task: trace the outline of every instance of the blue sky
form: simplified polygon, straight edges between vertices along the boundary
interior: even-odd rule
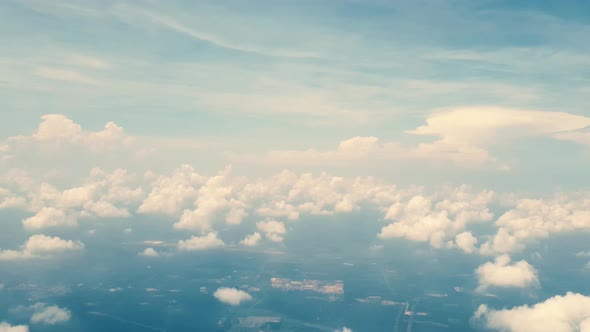
[[[248,132],[254,127],[265,134],[272,133],[267,127],[280,127],[285,139],[302,140],[298,132],[304,129],[333,139],[365,134],[392,135],[390,128],[410,127],[438,107],[487,104],[584,114],[588,106],[584,96],[588,86],[587,45],[581,41],[588,30],[588,18],[580,16],[581,10],[566,3],[545,7],[521,3],[443,1],[417,2],[359,1],[261,2],[129,2],[80,2],[10,1],[2,4],[2,29],[7,32],[2,64],[4,75],[4,108],[14,109],[16,123],[2,129],[24,130],[40,115],[47,113],[64,113],[91,127],[112,120],[137,133],[196,136]],[[35,100],[23,97],[36,90]]]
[[[132,135],[171,138],[209,147],[207,167],[214,170],[240,161],[226,156],[247,151],[257,155],[276,150],[334,149],[341,141],[354,137],[378,137],[381,141],[414,144],[432,139],[408,134],[438,111],[469,107],[492,107],[586,115],[589,106],[586,94],[590,91],[588,46],[583,41],[590,29],[584,3],[572,2],[550,3],[487,1],[278,1],[188,2],[174,1],[114,2],[8,1],[1,4],[4,51],[0,59],[3,86],[0,105],[9,119],[0,125],[5,137],[28,133],[42,114],[63,114],[90,129],[97,129],[112,120]],[[540,143],[564,155],[557,162],[579,175],[579,161],[588,162],[588,147],[525,133],[516,139],[504,140],[486,148],[513,169],[513,174],[526,175],[534,165],[554,169],[556,160],[535,149]],[[461,182],[462,170],[457,173],[454,165],[444,171],[453,182]],[[533,183],[538,176],[550,177],[543,172],[525,181]],[[580,184],[565,176],[559,182]],[[477,181],[473,175],[465,181]],[[575,126],[566,130],[582,130]],[[549,187],[560,185],[550,181]]]

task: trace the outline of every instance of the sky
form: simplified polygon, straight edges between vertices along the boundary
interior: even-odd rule
[[[490,258],[475,273],[482,289],[507,282],[510,287],[540,287],[535,268],[516,256],[530,243],[564,233],[589,231],[590,140],[590,45],[585,41],[590,34],[590,2],[424,0],[414,1],[358,0],[286,1],[62,1],[8,0],[0,3],[0,211],[25,213],[24,219],[14,221],[30,234],[11,249],[1,244],[0,260],[31,260],[57,250],[88,250],[76,239],[52,238],[51,229],[72,227],[100,218],[132,218],[154,214],[172,219],[171,228],[187,236],[177,244],[179,252],[228,246],[218,235],[219,224],[238,225],[250,220],[253,230],[235,245],[250,247],[262,242],[281,243],[288,233],[285,223],[312,215],[336,216],[367,208],[381,213],[382,228],[374,241],[401,238],[426,244],[441,250],[454,250]],[[481,306],[476,315],[488,318],[490,328],[519,330],[519,326],[506,327],[511,314]],[[588,301],[580,295],[556,294],[557,302]],[[480,234],[470,225],[485,223],[492,231]],[[521,279],[515,286],[504,275],[516,272]],[[159,256],[153,248],[146,248],[145,255]]]

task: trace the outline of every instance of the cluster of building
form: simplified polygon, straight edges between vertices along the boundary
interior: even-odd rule
[[[365,298],[356,298],[355,300],[360,303],[379,303],[384,306],[405,305],[408,303],[404,302],[398,302],[387,300],[383,300],[381,296],[369,296]]]
[[[248,317],[244,317],[238,318],[238,324],[241,329],[272,329],[270,330],[280,329],[282,321],[281,317],[271,316],[250,316]]]
[[[338,295],[342,295],[344,292],[344,283],[341,281],[336,281],[332,283],[323,282],[318,280],[305,280],[299,281],[286,278],[271,278],[271,286],[278,289],[300,291],[310,291],[319,293],[323,294]]]

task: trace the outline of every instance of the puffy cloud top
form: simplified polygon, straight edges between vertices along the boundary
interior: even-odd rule
[[[71,216],[67,216],[62,210],[57,209],[53,207],[45,207],[40,210],[33,216],[29,218],[23,220],[23,225],[25,229],[30,230],[36,230],[49,227],[64,226],[77,226],[77,220]]]
[[[24,325],[10,325],[9,323],[5,322],[0,322],[0,332],[29,332],[29,330],[28,326]]]
[[[42,234],[38,234],[30,237],[24,246],[24,250],[33,253],[48,253],[58,251],[75,250],[84,249],[84,244],[78,241],[64,240],[58,237],[54,237],[48,236]]]
[[[94,148],[98,146],[122,140],[124,136],[123,129],[111,121],[107,123],[102,131],[93,132],[89,131],[84,131],[81,126],[65,116],[60,114],[50,114],[42,116],[42,121],[39,125],[36,131],[30,138],[39,141],[63,143],[83,144]],[[16,139],[26,139],[26,137],[20,137]]]
[[[194,236],[189,239],[179,241],[177,245],[178,250],[185,251],[197,251],[218,248],[222,247],[225,245],[223,241],[217,237],[217,233],[211,232],[206,235],[199,237]]]
[[[590,332],[590,297],[579,294],[569,292],[564,296],[557,296],[550,298],[543,302],[530,306],[521,306],[510,309],[494,310],[485,305],[481,305],[475,313],[474,318],[488,328],[493,330],[515,332],[527,332],[531,331],[540,332]]]
[[[496,258],[494,263],[490,262],[484,264],[477,268],[476,272],[479,282],[479,289],[482,290],[491,287],[511,287],[522,288],[532,286],[537,286],[539,282],[537,275],[537,271],[527,262],[522,260],[510,265],[511,258],[505,254]]]
[[[218,289],[217,289],[213,295],[217,299],[221,302],[234,306],[236,306],[243,302],[252,300],[252,296],[246,292],[233,288],[229,288],[223,287]]]
[[[262,237],[260,233],[256,232],[254,232],[254,233],[247,236],[241,241],[240,240],[240,244],[251,247],[256,246],[261,239]]]
[[[69,251],[80,250],[84,248],[84,244],[79,241],[65,240],[58,237],[52,237],[41,234],[37,234],[30,237],[25,244],[21,245],[21,250],[4,250],[0,251],[0,260],[12,260],[36,258],[43,257],[60,252]]]
[[[269,220],[267,221],[256,222],[258,223],[256,225],[259,230],[263,232],[268,239],[274,242],[283,242],[283,236],[286,232],[286,229],[283,223],[275,220]]]
[[[68,309],[62,308],[56,305],[47,305],[43,303],[36,303],[28,308],[33,311],[30,321],[34,324],[45,324],[52,325],[69,321],[71,317],[71,313]]]
[[[151,248],[147,248],[139,254],[140,256],[149,257],[159,257],[160,254],[154,249],[150,247]]]

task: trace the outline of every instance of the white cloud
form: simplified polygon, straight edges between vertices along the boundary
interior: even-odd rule
[[[71,313],[68,309],[60,307],[56,305],[47,305],[43,303],[37,303],[33,305],[28,307],[28,309],[33,311],[30,321],[33,324],[45,324],[52,325],[69,321],[71,317]]]
[[[523,260],[510,264],[511,258],[505,254],[496,258],[494,263],[490,262],[484,264],[478,267],[475,272],[478,278],[479,285],[478,290],[482,291],[490,287],[515,288],[523,288],[540,285],[537,275],[537,271],[527,262]]]
[[[546,238],[553,234],[590,229],[590,201],[587,194],[581,193],[574,193],[570,194],[557,194],[551,199],[533,199],[527,198],[519,199],[515,207],[502,215],[496,222],[498,229],[495,235],[481,246],[482,254],[512,253],[524,249],[527,243],[535,239]]]
[[[179,241],[177,245],[178,250],[185,251],[197,251],[218,248],[222,247],[225,245],[223,241],[217,237],[217,233],[211,232],[206,235],[199,237],[194,236],[189,239]]]
[[[225,220],[228,224],[235,225],[241,224],[241,223],[248,215],[247,209],[247,205],[243,202],[235,199],[230,199],[228,205],[229,210],[226,216]]]
[[[394,237],[426,242],[435,247],[455,247],[467,252],[478,252],[486,254],[510,253],[523,248],[530,239],[547,237],[552,233],[589,228],[590,224],[586,223],[589,208],[587,197],[534,200],[520,199],[518,205],[496,220],[497,232],[492,238],[484,235],[478,240],[468,230],[471,223],[492,221],[493,216],[488,207],[494,198],[494,193],[488,191],[474,192],[467,187],[447,188],[437,192],[428,192],[420,187],[398,188],[369,177],[346,178],[325,174],[298,174],[287,171],[258,179],[235,176],[229,167],[212,176],[199,175],[191,166],[183,165],[172,173],[160,176],[150,171],[141,180],[150,184],[137,183],[133,176],[124,170],[115,170],[111,174],[96,167],[83,182],[63,188],[55,187],[47,177],[32,178],[24,172],[12,171],[1,178],[9,180],[9,189],[0,190],[0,208],[4,197],[11,198],[5,202],[21,206],[34,214],[22,221],[26,229],[36,230],[48,227],[73,226],[88,219],[111,217],[129,217],[132,212],[150,214],[163,214],[177,219],[173,228],[198,231],[201,235],[217,231],[220,221],[229,226],[239,224],[250,215],[266,220],[272,218],[295,220],[307,215],[327,216],[374,208],[382,212],[390,224],[382,228],[379,237],[384,239]],[[9,145],[23,140],[27,141],[100,145],[115,137],[124,141],[127,136],[111,125],[100,131],[87,131],[70,119],[59,115],[47,115],[32,136],[9,139]],[[355,138],[341,142],[336,153],[329,156],[355,156],[359,161],[372,154],[382,154],[385,145],[373,136]],[[532,134],[549,134],[554,130],[548,123],[564,115],[559,113],[549,120],[529,125],[523,118],[534,113],[502,111],[497,128],[504,128],[512,115]],[[443,132],[449,126],[447,116],[453,117],[466,111],[461,109],[448,112],[456,115],[431,115],[432,120],[412,134],[434,135]],[[259,229],[261,236],[280,243],[287,230],[271,231]],[[569,128],[574,121],[568,120],[554,127],[560,129]],[[485,134],[473,141],[486,145]],[[5,251],[3,255],[22,255],[17,251]],[[494,126],[489,132],[495,133]],[[454,133],[460,135],[477,135]]]
[[[229,288],[223,287],[216,290],[213,296],[221,302],[234,306],[236,306],[243,302],[252,300],[252,296],[246,292],[233,288]]]
[[[465,232],[458,234],[455,239],[455,245],[460,249],[466,253],[471,253],[475,252],[477,248],[476,247],[475,245],[477,244],[478,240],[471,232]]]
[[[486,305],[481,305],[475,313],[474,318],[488,329],[512,332],[526,332],[530,331],[543,332],[590,332],[590,297],[579,294],[569,292],[564,296],[556,296],[531,306],[522,306],[509,309],[496,310],[488,308]]]
[[[352,332],[352,329],[345,327],[341,328],[343,329],[338,329],[333,332]]]
[[[82,184],[61,190],[46,182],[41,182],[36,178],[23,171],[12,171],[10,176],[11,180],[5,182],[14,187],[12,191],[19,192],[19,196],[26,197],[21,207],[34,212],[34,216],[22,220],[24,228],[28,230],[36,230],[53,227],[70,227],[77,226],[79,218],[125,218],[130,216],[127,206],[134,205],[144,196],[141,187],[133,187],[134,176],[125,170],[119,169],[109,173],[97,168],[90,170],[90,176],[85,178]],[[5,192],[0,189],[0,197]]]
[[[124,162],[130,164],[137,160],[134,155],[140,144],[137,140],[126,134],[123,128],[112,122],[108,122],[102,130],[88,130],[64,115],[58,114],[49,114],[42,116],[41,122],[32,134],[10,137],[1,145],[9,147],[5,155],[0,156],[0,166],[24,168],[37,174],[41,174],[51,171],[63,172],[62,176],[69,177],[82,171],[94,167],[110,167],[114,164],[120,164]],[[64,174],[66,169],[68,174]]]
[[[126,204],[140,202],[144,196],[143,189],[140,187],[134,187],[133,184],[137,181],[135,175],[124,169],[117,169],[111,172],[108,172],[96,167],[90,170],[90,179],[89,183],[85,184],[85,187],[89,187],[94,189],[93,193],[101,195],[99,201],[104,201],[112,203],[124,203]]]
[[[4,209],[17,208],[22,208],[26,206],[26,201],[23,197],[19,197],[17,196],[13,193],[6,189],[0,188],[0,210]]]
[[[576,253],[576,256],[579,257],[590,257],[590,251],[586,251],[588,252],[580,252]]]
[[[58,237],[52,237],[41,234],[37,234],[30,237],[25,244],[21,245],[21,250],[4,250],[0,251],[0,260],[15,260],[46,257],[59,252],[82,250],[84,248],[84,244],[79,241],[64,240]]]
[[[146,248],[145,250],[139,253],[140,256],[149,257],[159,257],[160,255],[155,249],[151,248]]]
[[[118,208],[111,203],[106,201],[91,201],[84,204],[84,210],[81,215],[84,216],[92,216],[106,218],[113,218],[117,217],[121,218],[125,218],[131,216],[127,209],[123,208]]]
[[[64,240],[58,237],[52,237],[41,234],[31,236],[25,244],[24,247],[25,250],[32,253],[46,253],[62,251],[73,250],[79,250],[84,248],[84,245],[78,241]]]
[[[196,208],[193,210],[184,210],[183,214],[178,222],[174,224],[174,228],[180,229],[209,231],[215,218],[221,212],[232,208],[232,201],[234,208],[240,209],[240,204],[231,200],[230,197],[235,190],[230,177],[232,170],[230,165],[216,175],[208,178],[204,184],[198,189],[195,204]],[[237,217],[241,217],[240,212],[230,211],[229,221],[233,224],[241,222],[241,218],[237,220]]]
[[[480,144],[493,144],[499,138],[504,138],[543,135],[550,135],[565,131],[580,129],[590,125],[590,118],[562,112],[551,112],[515,109],[486,106],[473,106],[442,111],[430,115],[426,120],[427,124],[407,132],[416,135],[438,136],[444,141],[452,143],[469,142]]]
[[[57,209],[53,207],[45,207],[40,210],[33,216],[26,219],[22,221],[24,228],[30,231],[38,230],[43,228],[56,227],[70,227],[77,226],[77,220],[72,216],[68,216],[64,211]]]
[[[80,125],[62,114],[48,114],[41,117],[42,121],[35,132],[30,136],[17,136],[8,138],[9,143],[21,143],[29,141],[57,143],[64,143],[84,145],[91,149],[117,147],[115,143],[129,144],[133,140],[129,137],[125,136],[123,128],[117,125],[113,122],[108,122],[101,131],[84,131]]]
[[[24,325],[11,325],[8,323],[4,321],[2,322],[0,322],[0,332],[29,332],[29,330],[28,326]]]
[[[251,247],[256,246],[261,239],[262,237],[260,233],[259,232],[255,232],[251,234],[246,236],[241,242],[240,240],[240,244]]]
[[[445,192],[444,190],[433,196],[428,197],[421,194],[411,197],[408,201],[396,202],[390,206],[385,215],[385,220],[394,220],[393,223],[382,228],[379,237],[384,239],[391,238],[404,238],[415,241],[428,242],[434,247],[440,248],[451,238],[464,231],[468,223],[489,221],[494,217],[487,206],[492,200],[495,193],[486,191],[473,193],[469,187],[463,186]],[[465,246],[466,235],[464,234],[459,239]]]
[[[190,201],[195,199],[197,195],[197,191],[196,187],[204,182],[205,178],[194,171],[192,166],[186,165],[182,165],[169,176],[159,176],[152,185],[151,191],[146,199],[142,203],[138,209],[138,213],[151,214],[161,214],[173,216],[180,212],[183,207]]]
[[[269,220],[265,221],[257,222],[256,225],[258,229],[265,234],[266,238],[274,242],[282,242],[284,234],[286,233],[286,229],[283,223],[275,220]]]

